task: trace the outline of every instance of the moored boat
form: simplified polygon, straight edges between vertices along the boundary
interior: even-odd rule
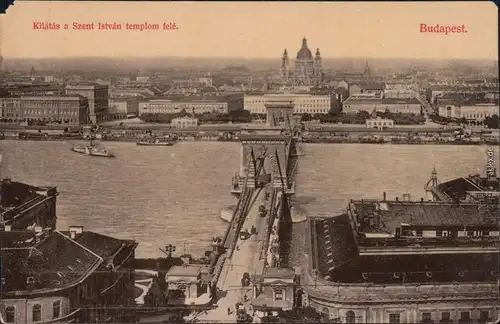
[[[152,140],[141,140],[137,142],[137,145],[146,146],[172,146],[176,143],[175,142],[174,140],[163,140],[156,139]]]

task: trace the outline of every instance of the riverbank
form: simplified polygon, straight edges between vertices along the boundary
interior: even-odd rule
[[[433,138],[409,139],[399,138],[377,139],[342,138],[340,138],[314,138],[300,141],[298,141],[303,143],[324,144],[385,144],[408,145],[494,145],[498,145],[500,141],[486,140],[446,139]],[[45,137],[20,139],[18,136],[4,136],[2,140],[29,141],[81,141],[86,139],[80,136],[64,136],[51,136]],[[238,142],[239,140],[237,136],[230,138],[226,138],[218,136],[180,136],[177,141],[222,142]],[[104,137],[99,141],[106,142],[136,142],[140,140],[140,138],[132,137]]]

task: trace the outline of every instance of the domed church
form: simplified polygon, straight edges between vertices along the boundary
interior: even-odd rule
[[[307,44],[307,39],[303,37],[302,46],[298,52],[296,57],[293,71],[291,71],[289,63],[288,53],[286,49],[284,50],[280,72],[281,78],[286,83],[291,82],[295,85],[308,85],[320,82],[322,79],[322,68],[321,57],[319,49],[316,50],[315,57],[312,53]]]

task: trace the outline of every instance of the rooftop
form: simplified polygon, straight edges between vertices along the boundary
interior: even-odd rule
[[[113,255],[117,251],[117,247],[130,242],[118,240],[91,232],[84,232],[78,235],[76,239],[72,239],[61,232],[55,231],[45,231],[37,233],[30,231],[1,231],[0,238],[2,242],[1,253],[1,265],[3,272],[2,294],[11,295],[23,295],[54,291],[70,287],[82,281],[101,265],[103,258]],[[136,248],[134,243],[131,248]]]
[[[19,182],[12,181],[9,179],[4,179],[0,184],[0,214],[13,209],[21,208],[24,206],[29,207],[30,203],[42,200],[46,197],[41,193],[45,191],[52,188],[46,187],[39,187],[33,186]],[[0,221],[4,221],[8,220],[8,216],[6,214]]]
[[[443,227],[456,227],[463,228],[467,226],[496,226],[500,215],[500,210],[498,206],[494,204],[488,205],[473,203],[454,203],[438,202],[381,201],[368,201],[360,200],[351,202],[356,220],[359,224],[359,231],[366,233],[394,233],[395,228],[405,225],[414,226]]]
[[[198,276],[201,272],[202,270],[202,266],[196,265],[185,265],[181,266],[173,266],[168,270],[167,277],[177,276],[180,277],[194,277]]]
[[[392,284],[438,282],[496,282],[499,263],[498,254],[489,252],[463,253],[403,254],[382,255],[370,254],[361,254],[350,223],[348,215],[343,215],[332,218],[320,219],[311,219],[312,259],[313,268],[317,270],[318,276],[334,282],[355,283]],[[384,247],[388,250],[392,247]]]

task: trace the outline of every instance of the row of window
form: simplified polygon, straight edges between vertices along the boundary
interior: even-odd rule
[[[490,231],[469,231],[463,232],[453,231],[449,231],[437,230],[435,233],[436,237],[460,236],[478,237],[485,236],[490,236]],[[419,237],[423,236],[423,230],[416,230],[414,235]]]
[[[421,323],[433,323],[437,320],[441,323],[452,323],[453,321],[451,318],[451,312],[446,311],[441,313],[440,319],[433,319],[432,312],[426,312],[422,313],[421,318]],[[460,314],[459,323],[471,323],[472,319],[469,311],[461,311]],[[395,324],[398,323],[402,323],[401,314],[399,313],[389,313],[389,323]],[[484,323],[490,320],[490,315],[489,311],[479,311],[479,317],[476,322]],[[348,311],[346,314],[346,323],[356,323],[356,317],[354,311]]]
[[[32,315],[32,322],[40,322],[42,319],[42,304],[33,304],[31,309]],[[16,310],[15,306],[7,306],[5,309],[5,321],[8,323],[16,323]],[[52,307],[52,319],[56,319],[62,316],[62,304],[60,300],[53,302]]]

